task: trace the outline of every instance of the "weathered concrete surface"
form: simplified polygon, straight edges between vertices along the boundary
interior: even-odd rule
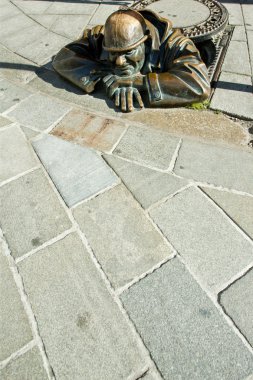
[[[100,379],[124,380],[140,370],[147,364],[137,343],[136,336],[130,328],[121,312],[106,288],[97,270],[78,236],[73,233],[62,240],[45,249],[41,252],[20,263],[19,268],[23,278],[25,289],[31,302],[48,357],[54,371],[56,378],[63,378],[76,380],[83,379],[102,380]]]
[[[0,370],[0,375],[2,380],[43,380],[48,380],[47,374],[43,366],[42,360],[40,356],[39,352],[37,348],[33,348],[33,349],[27,352],[16,359],[8,363],[8,365],[2,370]]]
[[[0,188],[0,223],[11,250],[14,257],[18,257],[37,247],[71,227],[70,221],[55,194],[41,170],[37,170],[7,184]]]
[[[221,114],[215,114],[214,112],[203,110],[202,111],[179,108],[180,109],[154,109],[152,110],[146,109],[140,112],[125,115],[122,117],[132,121],[140,122],[153,128],[160,129],[181,136],[190,136],[200,138],[206,141],[221,141],[227,144],[245,145],[248,140],[248,135],[247,130],[243,128],[239,123],[234,122]]]
[[[191,270],[201,281],[205,288],[209,289],[215,293],[234,276],[253,261],[253,245],[241,235],[231,223],[197,189],[191,188],[178,194],[163,204],[151,210],[150,214],[161,230],[183,258]]]
[[[18,350],[23,346],[33,339],[33,338],[28,319],[26,314],[15,282],[4,253],[2,241],[0,239],[0,307],[1,313],[0,322],[0,361],[2,361],[10,356],[14,352]],[[2,375],[0,371],[0,376],[2,379]]]
[[[253,268],[248,273],[234,283],[227,289],[221,294],[220,301],[226,312],[232,319],[249,342],[253,346],[253,326],[252,322],[253,318],[253,300],[252,296],[253,292]]]
[[[94,151],[86,147],[82,147],[60,139],[53,136],[44,136],[41,139],[33,142],[33,146],[39,157],[66,203],[70,207],[81,201],[94,195],[108,187],[112,186],[118,182],[116,175],[110,169],[102,158]]]
[[[126,127],[122,122],[109,118],[104,118],[78,109],[74,109],[68,113],[52,131],[53,135],[68,141],[71,141],[80,145],[88,146],[101,151],[110,151],[119,139],[122,134],[126,129]]]
[[[243,379],[253,371],[253,357],[249,350],[245,347],[240,339],[230,328],[214,305],[178,259],[173,259],[124,293],[121,298],[125,307],[149,350],[165,380],[187,379],[212,380],[220,380]]]
[[[122,286],[149,270],[154,266],[171,255],[172,251],[151,223],[145,216],[142,210],[138,207],[137,202],[133,199],[131,194],[121,185],[116,187],[92,200],[77,207],[74,211],[74,216],[87,238],[98,260],[113,286],[117,288]]]

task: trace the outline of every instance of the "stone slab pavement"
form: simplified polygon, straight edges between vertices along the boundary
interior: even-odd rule
[[[0,378],[6,380],[84,379],[95,380],[179,380],[250,380],[253,376],[253,184],[252,125],[248,122],[230,118],[220,112],[210,110],[198,111],[191,109],[142,110],[129,114],[118,113],[103,96],[86,96],[58,77],[52,70],[48,59],[75,36],[80,28],[103,20],[124,1],[69,1],[1,0],[0,17],[4,24],[0,36],[0,220]],[[252,118],[250,59],[242,68],[239,57],[225,62],[221,76],[222,87],[217,89],[213,99],[216,109],[247,119]],[[236,26],[228,57],[233,55],[233,49],[242,49],[242,56],[246,54],[246,44],[251,50],[252,2],[224,1],[230,13],[230,23]],[[165,10],[179,23],[174,1]],[[203,12],[194,12],[195,2],[190,17],[202,18]],[[225,86],[232,78],[236,88]],[[181,10],[192,0],[180,3]]]

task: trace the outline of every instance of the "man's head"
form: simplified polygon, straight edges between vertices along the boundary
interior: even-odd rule
[[[148,32],[144,18],[138,12],[131,10],[119,10],[121,11],[114,12],[107,20],[105,24],[103,47],[109,54],[109,61],[115,65],[115,74],[122,76],[130,76],[140,72],[145,60],[145,41],[148,37]]]

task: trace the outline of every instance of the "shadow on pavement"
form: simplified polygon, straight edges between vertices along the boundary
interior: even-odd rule
[[[251,85],[242,84],[238,83],[228,82],[222,81],[218,81],[216,87],[217,88],[230,90],[244,92],[253,93],[253,86]]]

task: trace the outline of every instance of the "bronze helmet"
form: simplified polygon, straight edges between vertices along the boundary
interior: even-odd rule
[[[109,16],[105,23],[104,32],[103,48],[107,51],[119,52],[124,51],[130,50],[138,46],[148,38],[148,32],[146,24],[144,19],[142,15],[136,11],[130,9],[128,10],[120,10],[113,13]]]

